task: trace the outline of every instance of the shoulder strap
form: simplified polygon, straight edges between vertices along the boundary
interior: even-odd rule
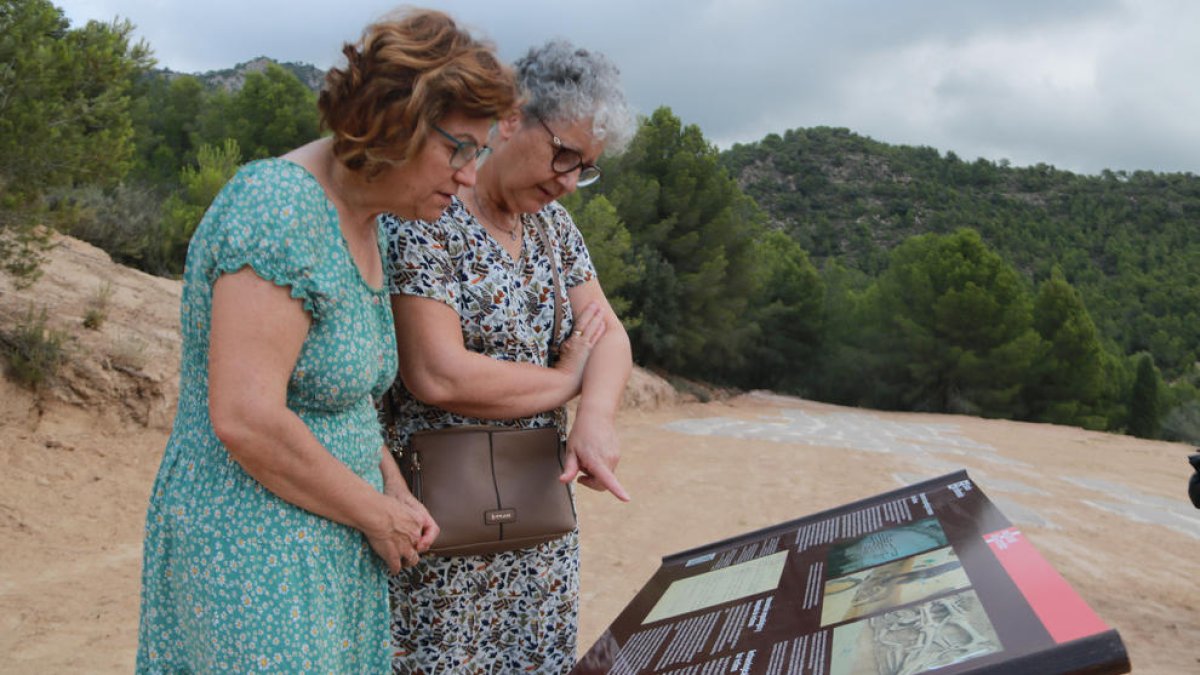
[[[553,363],[557,355],[557,350],[560,326],[563,319],[563,309],[561,297],[562,287],[560,281],[556,256],[550,240],[546,230],[546,219],[541,211],[532,218],[543,247],[548,254],[553,279],[554,317],[551,340],[549,345],[548,354],[549,365]]]

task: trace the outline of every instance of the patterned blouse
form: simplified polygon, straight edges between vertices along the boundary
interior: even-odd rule
[[[467,210],[456,197],[436,223],[402,220],[387,214],[379,221],[386,236],[390,293],[432,298],[448,304],[459,314],[464,344],[468,349],[500,360],[547,364],[554,314],[554,283],[550,266],[552,258],[557,265],[565,291],[595,278],[595,270],[581,233],[565,209],[553,201],[536,214],[523,216],[522,252],[516,261]],[[398,378],[392,390],[397,422],[388,432],[392,449],[402,448],[413,431],[469,424],[498,423],[463,416],[418,402]],[[565,429],[565,409],[561,408],[525,418],[507,421],[508,425],[531,428],[556,424]],[[559,341],[567,337],[574,319],[571,304],[564,291],[562,325],[559,330]],[[555,255],[548,254],[536,229],[540,218]]]

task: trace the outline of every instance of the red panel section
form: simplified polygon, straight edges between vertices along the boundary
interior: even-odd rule
[[[1105,631],[1109,628],[1063,578],[1041,555],[1017,528],[1011,527],[985,535],[984,539],[1052,637],[1059,644]]]

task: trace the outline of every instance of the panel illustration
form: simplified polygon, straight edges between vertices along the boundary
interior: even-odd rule
[[[914,675],[1002,651],[1002,645],[974,589],[837,627],[834,631],[830,675]]]
[[[948,546],[947,538],[936,518],[927,518],[916,522],[873,533],[833,546],[828,557],[828,576],[834,579],[866,568],[911,556],[924,551]]]
[[[864,616],[943,593],[968,587],[970,583],[960,562],[950,546],[932,551],[826,581],[821,621],[822,626]]]

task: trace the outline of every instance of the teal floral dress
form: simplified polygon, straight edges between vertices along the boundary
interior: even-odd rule
[[[391,385],[397,364],[394,330],[386,289],[373,289],[363,280],[342,236],[335,209],[314,177],[297,164],[275,158],[244,166],[217,197],[196,232],[189,249],[181,307],[182,347],[180,397],[174,425],[152,492],[145,535],[137,672],[259,672],[382,673],[390,669],[389,616],[386,570],[360,532],[298,508],[271,493],[236,464],[214,433],[208,414],[208,346],[213,284],[219,276],[249,266],[262,278],[288,288],[314,320],[288,383],[286,402],[330,453],[379,490],[383,486],[379,467],[383,438],[373,402]]]
[[[531,548],[477,556],[429,557],[391,578],[392,607],[393,673],[400,675],[527,673],[568,673],[575,663],[579,598],[579,533],[573,533]],[[522,251],[515,260],[455,198],[437,222],[405,221],[385,214],[380,221],[388,241],[388,274],[391,293],[429,298],[445,303],[458,313],[465,347],[498,360],[546,364],[555,317],[552,266],[556,264],[565,290],[593,280],[595,270],[582,235],[564,208],[554,202],[524,218]],[[391,394],[397,423],[387,431],[394,452],[403,448],[413,431],[469,424],[499,424],[527,428],[554,426],[566,429],[566,410],[561,408],[513,420],[479,420],[434,407],[417,400],[398,379]],[[573,317],[571,303],[564,293],[560,340],[570,333]],[[551,250],[545,250],[533,219],[544,222]]]

